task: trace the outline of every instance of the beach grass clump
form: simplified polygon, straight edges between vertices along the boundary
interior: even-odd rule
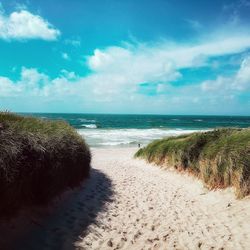
[[[0,211],[0,215],[11,214],[18,211],[25,206],[45,204],[68,188],[73,188],[79,185],[89,174],[91,157],[90,150],[81,136],[69,125],[62,121],[52,121],[40,119],[32,117],[26,117],[6,112],[0,112]]]
[[[211,189],[218,188],[235,187],[236,194],[239,199],[250,194],[250,128],[243,129],[229,128],[225,128],[223,129],[216,129],[212,131],[196,133],[167,138],[155,141],[138,151],[135,156],[143,158],[150,162],[153,162],[164,167],[174,167],[181,171],[187,171],[197,176]]]

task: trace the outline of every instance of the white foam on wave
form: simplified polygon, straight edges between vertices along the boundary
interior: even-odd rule
[[[97,128],[96,124],[82,124],[81,126],[86,128],[95,129]]]
[[[90,122],[95,123],[97,121],[95,120],[90,120],[83,118],[79,118],[78,120],[82,122]]]
[[[79,129],[78,132],[79,134],[83,135],[87,142],[91,146],[107,146],[130,145],[136,145],[139,143],[145,145],[152,141],[156,139],[160,139],[164,137],[176,136],[178,135],[192,133],[199,130],[190,130],[172,129],[166,130],[168,129],[89,129]]]

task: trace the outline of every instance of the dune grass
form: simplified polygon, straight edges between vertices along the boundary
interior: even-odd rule
[[[187,135],[183,135],[176,137],[172,137],[155,141],[138,151],[135,156],[146,159],[147,161],[152,162],[165,167],[174,167],[180,171],[184,170],[190,172],[198,177],[211,189],[218,188],[235,187],[236,195],[239,199],[250,194],[250,128],[244,129],[238,129],[228,128],[226,129],[218,129],[202,133],[195,133]]]
[[[39,119],[31,117],[25,117],[6,112],[0,112],[0,211],[0,215],[12,214],[18,211],[23,207],[33,205],[45,204],[53,198],[68,188],[72,188],[80,185],[81,181],[89,175],[91,155],[88,147],[84,141],[71,126],[62,121],[51,121]]]

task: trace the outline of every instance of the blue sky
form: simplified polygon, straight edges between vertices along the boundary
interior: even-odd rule
[[[229,1],[165,0],[44,0],[0,1],[0,108],[18,112],[59,112],[96,113],[138,113],[183,114],[250,115],[250,15],[250,0]]]

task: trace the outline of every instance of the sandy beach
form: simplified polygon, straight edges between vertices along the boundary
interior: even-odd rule
[[[158,167],[146,163],[142,160],[132,158],[137,149],[133,148],[102,149],[92,149],[93,157],[91,175],[82,187],[61,197],[54,205],[46,209],[33,212],[28,216],[28,220],[24,216],[6,225],[1,225],[1,245],[6,248],[17,249],[250,249],[250,201],[249,197],[242,200],[236,200],[232,190],[207,191],[199,181],[192,177],[169,170],[163,170]]]

